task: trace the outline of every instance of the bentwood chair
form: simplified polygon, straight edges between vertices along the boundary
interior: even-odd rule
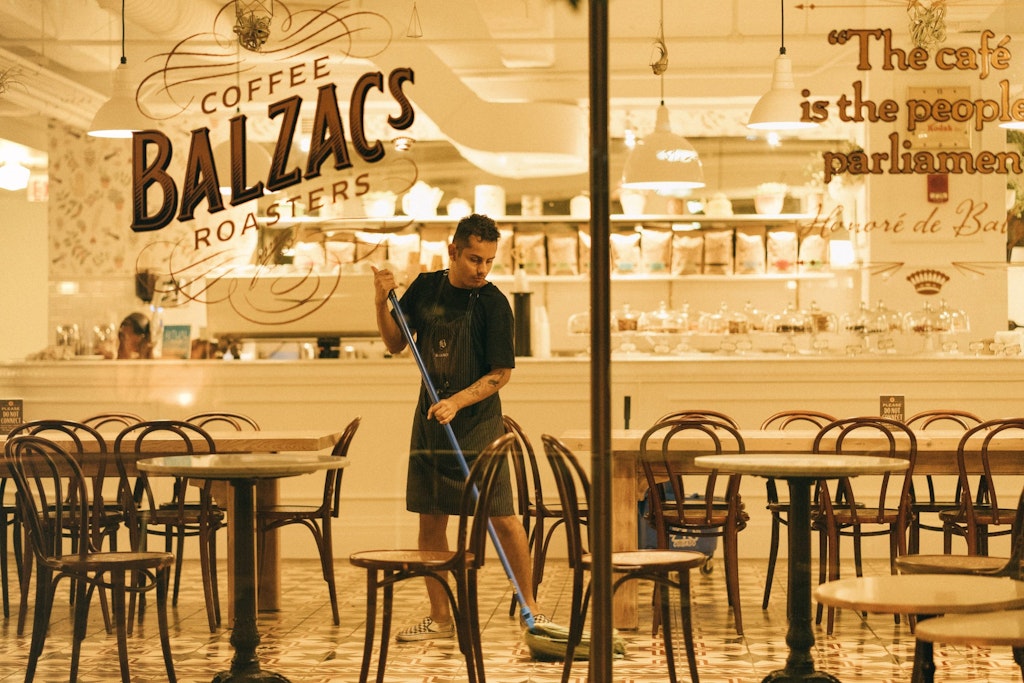
[[[108,497],[105,491],[107,479],[106,474],[108,462],[106,441],[95,429],[81,422],[56,419],[43,419],[23,423],[8,432],[8,438],[24,435],[31,435],[60,440],[69,445],[64,450],[76,459],[81,469],[85,472],[92,502],[91,519],[87,521],[93,537],[93,548],[100,549],[105,541],[110,550],[117,550],[117,533],[124,520],[124,513],[116,494]],[[18,634],[23,634],[27,617],[29,584],[32,571],[31,557],[26,553],[19,568],[21,592],[21,603],[19,611]],[[67,518],[77,526],[63,530],[72,538],[76,538],[82,520],[73,518]],[[102,592],[100,598],[108,632],[110,628],[108,607]]]
[[[344,468],[326,471],[322,498],[319,505],[284,505],[260,506],[256,513],[256,530],[258,569],[261,573],[265,565],[266,535],[272,531],[289,525],[302,525],[311,532],[318,548],[323,578],[327,584],[331,603],[334,625],[340,625],[334,567],[332,525],[332,518],[338,518],[340,509],[340,495]],[[332,457],[347,457],[352,440],[361,423],[361,417],[356,417],[346,427],[332,451]]]
[[[248,430],[259,431],[260,427],[257,421],[250,417],[240,413],[225,411],[211,411],[198,413],[186,417],[184,421],[194,424],[207,430],[219,427],[226,429],[233,429],[237,431],[244,431]]]
[[[920,552],[920,530],[942,532],[943,528],[940,520],[931,517],[946,509],[956,508],[959,503],[959,487],[942,497],[936,494],[936,481],[937,477],[929,474],[924,476],[925,490],[918,486],[914,486],[912,508],[914,513],[912,517],[908,547],[910,553]],[[933,409],[919,412],[906,419],[904,423],[916,430],[941,429],[947,430],[952,429],[964,432],[983,421],[980,417],[971,412],[955,409]],[[919,476],[917,483],[922,483]],[[951,478],[958,482],[957,477]]]
[[[111,412],[104,412],[95,414],[81,420],[81,422],[95,429],[99,430],[105,427],[117,428],[119,430],[130,425],[144,421],[143,417],[131,412],[125,412],[113,411]]]
[[[816,489],[817,508],[811,511],[812,526],[819,531],[819,583],[838,580],[840,576],[840,540],[844,537],[852,538],[855,569],[857,577],[863,576],[861,539],[866,536],[886,536],[889,542],[890,574],[896,574],[896,557],[907,553],[907,533],[912,515],[910,489],[917,452],[917,441],[913,431],[902,422],[882,417],[868,416],[835,420],[821,428],[815,437],[812,448],[814,454],[864,455],[863,449],[853,445],[858,437],[883,436],[885,447],[868,455],[909,460],[909,467],[903,472],[887,473],[878,477],[844,477],[834,481],[824,479],[819,481]],[[835,609],[829,606],[826,632],[831,635],[834,627]],[[821,623],[823,604],[817,606],[816,623]]]
[[[138,423],[125,428],[116,437],[114,445],[115,458],[124,486],[129,486],[138,512],[132,539],[134,550],[147,550],[149,535],[163,536],[166,551],[170,552],[176,540],[174,588],[172,602],[176,607],[186,537],[198,538],[202,578],[210,631],[214,632],[221,622],[216,559],[216,532],[225,527],[225,512],[216,502],[210,492],[212,484],[210,480],[198,480],[191,486],[188,478],[174,478],[169,499],[160,500],[149,476],[134,467],[134,460],[155,452],[146,444],[160,438],[169,438],[177,447],[166,449],[179,454],[198,455],[216,453],[216,446],[211,436],[202,428],[187,422],[175,420],[157,420]],[[133,617],[135,601],[133,597],[128,616]],[[143,609],[140,603],[140,620]]]
[[[1024,418],[1007,418],[986,421],[967,430],[961,438],[957,451],[959,500],[956,507],[939,512],[939,518],[943,524],[943,549],[948,555],[952,550],[952,536],[965,538],[968,555],[987,555],[989,538],[996,536],[1003,536],[1011,533],[1016,511],[1012,508],[1004,508],[999,505],[997,479],[993,474],[990,462],[990,453],[996,438],[1009,435],[1018,436],[1024,435]],[[980,460],[981,475],[975,475],[977,484],[973,487],[967,465],[968,458]]]
[[[738,567],[738,535],[746,526],[749,516],[744,510],[739,491],[741,475],[736,474],[720,477],[716,469],[706,473],[687,473],[683,464],[686,456],[674,453],[676,442],[684,437],[695,437],[705,445],[699,449],[700,454],[745,453],[744,441],[738,429],[714,417],[671,419],[657,422],[646,431],[640,442],[640,458],[648,488],[651,511],[660,549],[669,549],[669,533],[677,532],[696,537],[712,537],[721,539],[729,605],[733,613],[737,634],[743,634]],[[660,616],[655,609],[655,631]]]
[[[722,422],[736,429],[740,428],[738,422],[730,416],[724,413],[719,411],[700,409],[683,409],[668,412],[660,417],[656,422],[662,422],[673,419],[705,419]]]
[[[906,554],[897,558],[896,565],[899,572],[905,574],[969,574],[1007,576],[1024,581],[1024,512],[1024,489],[1021,490],[1011,528],[1010,557],[970,554]]]
[[[167,609],[167,593],[170,569],[175,558],[168,552],[98,551],[93,540],[103,536],[104,530],[92,528],[96,519],[86,477],[76,457],[48,439],[33,434],[11,437],[4,445],[7,467],[16,483],[28,537],[37,565],[36,594],[32,635],[25,678],[26,683],[33,680],[46,639],[58,581],[68,578],[75,590],[70,674],[68,680],[77,681],[82,640],[86,637],[90,602],[95,590],[110,592],[116,634],[121,681],[130,682],[127,640],[126,595],[155,590],[159,635],[168,681],[176,681],[169,636]],[[129,495],[121,501],[126,506],[133,505]]]
[[[422,577],[443,587],[450,603],[460,649],[465,659],[469,683],[483,683],[485,679],[477,599],[477,572],[484,564],[488,541],[489,513],[499,477],[507,469],[506,460],[515,435],[506,433],[484,448],[474,460],[461,500],[457,534],[453,549],[446,551],[426,551],[414,549],[373,550],[354,553],[350,557],[350,564],[367,570],[366,630],[362,663],[359,681],[363,683],[367,680],[376,632],[378,592],[382,592],[382,615],[376,681],[383,681],[389,647],[395,585],[406,580]],[[456,588],[454,593],[449,584],[449,576],[453,577]]]
[[[524,429],[512,417],[505,415],[503,419],[506,432],[514,434],[515,439],[510,450],[510,460],[517,503],[517,514],[521,517],[531,551],[534,596],[543,579],[546,557],[553,534],[564,523],[563,512],[560,502],[546,500],[543,491],[541,470],[535,450]],[[510,602],[509,615],[515,616],[519,599],[514,594]],[[588,511],[584,504],[576,513],[584,524],[588,518]]]
[[[778,554],[782,526],[788,526],[789,502],[780,500],[777,483],[769,477],[766,481],[767,508],[771,515],[772,522],[768,564],[762,605],[762,609],[768,608]],[[775,413],[764,420],[760,426],[760,430],[784,430],[791,427],[800,428],[812,428],[816,430],[835,420],[834,416],[819,411],[799,410],[786,410]]]
[[[580,517],[571,511],[589,506],[590,486],[588,475],[574,454],[557,438],[544,434],[542,438],[543,447],[554,474],[564,515],[570,568],[573,576],[570,623],[562,676],[563,683],[569,680],[577,648],[582,641],[590,594],[590,583],[585,581],[585,574],[592,570],[592,559],[589,553],[589,527],[584,526]],[[699,552],[658,549],[611,553],[611,568],[616,577],[613,585],[614,589],[629,580],[650,580],[660,586],[660,618],[670,681],[676,683],[677,679],[671,623],[669,589],[674,588],[679,592],[680,616],[691,681],[695,683],[699,680],[694,647],[690,592],[690,570],[703,566],[705,556]]]

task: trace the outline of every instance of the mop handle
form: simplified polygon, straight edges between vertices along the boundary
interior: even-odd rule
[[[439,396],[430,378],[423,360],[413,339],[412,334],[401,308],[396,294],[393,289],[388,296],[396,314],[397,321],[419,369],[431,403],[435,404],[439,402]],[[497,554],[516,595],[522,596],[519,586],[506,555],[490,520],[488,520],[488,530]],[[460,447],[456,436],[450,424],[444,424],[445,431],[456,454],[464,475],[468,479],[470,472],[465,456]],[[531,611],[524,601],[520,598],[521,616],[530,630],[536,625]],[[471,484],[474,494],[479,495],[475,484]]]

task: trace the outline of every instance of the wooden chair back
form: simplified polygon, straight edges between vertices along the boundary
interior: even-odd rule
[[[983,422],[967,430],[962,436],[957,449],[959,501],[959,510],[965,526],[969,549],[977,548],[976,530],[978,522],[977,515],[980,510],[986,510],[991,516],[987,524],[998,525],[1009,523],[1008,510],[1000,507],[997,486],[997,480],[992,471],[990,455],[994,440],[1001,436],[1006,436],[1010,433],[1024,431],[1024,418],[1001,418]],[[969,473],[967,467],[968,454],[975,455],[980,458],[981,475]],[[970,476],[976,477],[976,486],[972,487]],[[1019,517],[1020,513],[1019,507],[1014,513]]]
[[[834,506],[841,505],[852,512],[854,522],[882,523],[880,519],[858,519],[857,510],[864,506],[876,509],[880,514],[887,508],[899,508],[902,519],[900,528],[905,528],[909,523],[911,511],[911,483],[917,455],[917,441],[913,432],[905,423],[888,418],[873,416],[863,416],[836,420],[822,427],[815,437],[811,451],[818,454],[859,455],[905,459],[909,461],[908,470],[880,475],[880,481],[876,484],[874,478],[841,478],[835,481],[823,480],[818,482],[817,495],[819,510],[828,517],[834,514]],[[850,446],[858,435],[879,434],[884,436],[885,448],[865,454],[862,449]],[[898,501],[894,506],[889,499],[890,483],[895,480],[899,484]],[[855,479],[863,480],[856,487]],[[906,552],[905,546],[900,549],[901,554]]]
[[[784,430],[794,425],[798,427],[819,429],[827,424],[836,420],[837,418],[827,413],[813,410],[797,409],[779,411],[766,418],[760,425],[760,430],[768,430],[773,429]]]

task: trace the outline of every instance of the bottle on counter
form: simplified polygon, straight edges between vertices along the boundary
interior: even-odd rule
[[[531,307],[531,294],[527,275],[522,263],[520,263],[514,276],[512,289],[515,333],[514,332],[515,352],[516,356],[532,356],[531,342],[532,332]]]

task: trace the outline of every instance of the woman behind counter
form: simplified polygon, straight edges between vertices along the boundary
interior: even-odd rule
[[[117,359],[148,359],[152,358],[153,349],[150,320],[144,313],[136,312],[129,315],[121,322],[118,332],[118,342]]]

